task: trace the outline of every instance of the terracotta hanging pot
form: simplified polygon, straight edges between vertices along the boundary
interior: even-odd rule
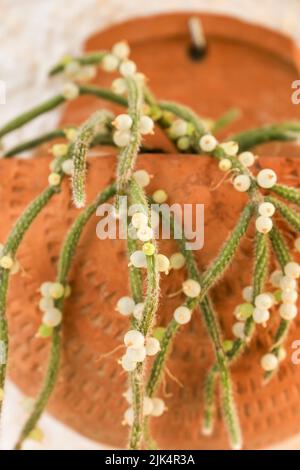
[[[290,40],[276,33],[226,17],[201,15],[208,41],[208,53],[202,62],[192,62],[187,53],[189,38],[187,28],[188,15],[180,14],[135,20],[112,28],[94,36],[87,42],[87,50],[104,49],[123,37],[129,40],[137,66],[149,77],[149,84],[159,98],[177,100],[191,106],[202,115],[215,118],[234,105],[242,109],[242,118],[231,127],[230,131],[299,117],[299,109],[290,103],[291,82],[297,78],[296,48]],[[123,240],[99,240],[96,236],[96,225],[99,219],[94,216],[84,231],[72,269],[70,280],[73,295],[66,302],[63,329],[63,350],[59,379],[48,408],[51,413],[66,424],[94,440],[117,447],[126,445],[128,431],[121,424],[123,414],[127,406],[122,397],[126,384],[126,378],[117,362],[120,352],[105,359],[100,358],[120,344],[129,322],[114,311],[117,298],[128,293],[126,252]],[[10,377],[28,396],[35,396],[44,376],[49,342],[34,337],[40,322],[38,287],[44,281],[54,279],[60,247],[68,228],[78,213],[71,203],[69,185],[65,182],[61,193],[55,197],[36,220],[26,235],[18,255],[24,273],[12,279],[9,293]],[[265,448],[300,432],[300,373],[290,360],[292,340],[300,338],[300,323],[297,319],[287,340],[287,358],[276,377],[266,386],[262,386],[260,359],[271,343],[271,330],[260,327],[246,354],[232,367],[233,379],[246,448]],[[167,394],[168,411],[161,417],[152,419],[153,433],[161,448],[186,449],[228,448],[226,433],[219,412],[215,433],[209,438],[201,435],[204,377],[215,357],[198,311],[189,325],[183,327],[176,338],[167,368],[182,383],[183,388],[167,377],[159,395]],[[170,203],[205,203],[205,247],[196,254],[200,269],[205,269],[216,254],[236,222],[247,197],[235,191],[229,183],[218,185],[220,173],[215,162],[207,157],[170,154],[140,155],[138,166],[154,175],[149,191],[163,187],[170,196]],[[11,226],[23,209],[47,184],[49,159],[41,149],[33,160],[0,161],[0,206],[1,212],[0,239],[4,240]],[[225,337],[231,337],[234,307],[241,302],[241,289],[250,283],[253,242],[251,229],[243,241],[235,261],[213,293],[213,298],[220,317]],[[274,168],[280,182],[293,185],[299,181],[298,146],[291,144],[273,144],[263,148],[268,157],[261,157],[257,165]],[[114,156],[99,151],[98,158],[90,159],[87,185],[89,202],[114,177],[116,161]],[[185,273],[172,272],[163,281],[158,323],[165,326],[181,299],[167,295],[178,290]],[[67,107],[62,118],[62,123],[80,123],[99,105],[99,101],[89,97],[82,97]],[[168,255],[177,250],[173,241],[162,241],[160,251]],[[151,142],[167,149],[169,144],[158,132]],[[279,320],[275,312],[270,324],[273,332]],[[108,78],[101,74],[96,81],[108,85]]]

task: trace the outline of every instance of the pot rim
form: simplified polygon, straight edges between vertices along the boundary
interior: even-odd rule
[[[247,21],[228,15],[221,15],[208,13],[190,12],[181,12],[156,14],[149,16],[139,16],[129,20],[116,23],[90,36],[85,43],[85,50],[90,51],[94,50],[92,44],[100,38],[104,49],[109,48],[116,42],[125,39],[129,42],[142,43],[153,38],[153,26],[155,23],[155,40],[167,38],[171,36],[188,35],[187,22],[192,16],[200,19],[202,23],[205,35],[210,36],[217,36],[228,39],[242,41],[276,55],[282,60],[287,61],[294,65],[300,74],[300,48],[295,40],[287,35],[263,25]],[[136,23],[139,23],[139,28],[136,27]]]

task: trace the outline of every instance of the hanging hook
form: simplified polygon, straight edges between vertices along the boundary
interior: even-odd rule
[[[198,61],[202,59],[206,53],[207,49],[207,42],[203,30],[202,23],[198,17],[191,17],[188,22],[188,26],[191,38],[191,44],[189,50],[189,55],[193,60]]]

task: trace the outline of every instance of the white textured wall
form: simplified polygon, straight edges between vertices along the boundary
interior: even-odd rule
[[[272,27],[292,35],[300,42],[300,0],[87,0],[0,0],[0,79],[7,83],[7,101],[5,105],[0,105],[0,125],[28,107],[53,94],[56,86],[47,80],[47,72],[50,66],[67,53],[78,53],[85,38],[93,32],[113,23],[135,16],[147,15],[154,12],[168,12],[178,10],[197,11],[207,11],[229,14]],[[40,422],[46,436],[43,445],[27,442],[26,449],[93,449],[98,447],[94,444],[69,430],[46,415]],[[2,431],[2,447],[8,449],[14,441],[17,432],[26,416],[22,404],[22,398],[17,390],[10,384],[6,403]],[[50,116],[40,118],[24,129],[16,132],[9,138],[11,142],[53,127],[57,119],[57,113],[53,112]],[[297,448],[297,442],[290,442],[288,446]]]

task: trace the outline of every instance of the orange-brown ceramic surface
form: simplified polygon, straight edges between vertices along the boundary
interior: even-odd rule
[[[292,42],[278,34],[228,18],[204,16],[203,21],[209,44],[209,56],[201,63],[191,62],[186,53],[189,40],[186,27],[187,15],[173,15],[133,21],[94,36],[88,41],[87,50],[109,47],[118,39],[128,38],[139,67],[150,79],[149,83],[159,98],[177,100],[193,107],[202,115],[215,118],[232,106],[240,106],[243,116],[229,131],[299,117],[299,109],[290,102],[291,81],[297,78]],[[63,329],[63,353],[59,379],[48,409],[56,417],[88,437],[115,446],[126,446],[127,429],[121,426],[122,415],[127,406],[121,395],[126,387],[126,378],[117,362],[120,352],[104,359],[100,357],[119,345],[129,322],[114,311],[117,298],[128,293],[127,266],[124,241],[97,240],[95,231],[98,218],[94,216],[84,232],[70,275],[73,296],[67,301]],[[69,187],[66,181],[61,193],[55,197],[31,227],[19,252],[23,275],[12,278],[9,294],[9,327],[11,336],[9,373],[13,380],[29,395],[35,395],[44,376],[49,342],[34,337],[40,321],[38,286],[44,281],[54,279],[59,250],[67,229],[78,213],[71,204]],[[168,410],[163,417],[152,420],[153,432],[161,448],[190,449],[228,448],[226,436],[219,412],[215,434],[209,438],[201,436],[202,397],[204,376],[213,361],[213,353],[200,314],[196,312],[191,323],[183,327],[176,339],[168,365],[169,370],[184,386],[180,387],[166,375],[161,397],[165,393]],[[270,344],[270,334],[261,327],[242,361],[238,361],[233,368],[235,390],[247,448],[265,447],[300,432],[300,370],[290,362],[292,340],[300,337],[300,324],[297,320],[287,341],[288,357],[276,378],[268,386],[262,387],[259,360]],[[205,269],[215,256],[237,220],[247,196],[235,192],[229,183],[217,184],[222,178],[215,162],[206,157],[171,155],[143,155],[137,164],[154,175],[149,191],[165,188],[174,203],[205,203],[205,245],[197,255],[200,268]],[[13,160],[0,162],[0,206],[1,210],[0,239],[4,240],[11,226],[28,202],[47,185],[49,158],[39,155],[32,161]],[[241,300],[241,289],[250,283],[253,233],[250,229],[243,242],[237,258],[215,290],[213,296],[226,338],[231,336],[234,308]],[[277,171],[280,181],[296,186],[299,182],[299,147],[286,144],[268,146],[269,157],[262,157],[259,162],[262,167],[272,167]],[[88,175],[88,197],[89,201],[109,182],[113,180],[115,172],[115,155],[108,155],[90,159]],[[172,272],[163,281],[158,323],[165,325],[177,305],[183,300],[181,296],[170,298],[166,295],[178,290],[184,274]],[[63,123],[78,123],[99,105],[99,100],[85,97],[68,106],[62,119]],[[162,242],[161,251],[169,255],[177,249],[173,242]],[[158,132],[151,142],[169,149],[167,142]],[[278,314],[274,312],[270,323],[273,330],[278,322]],[[108,85],[108,79],[101,73],[96,81]]]

